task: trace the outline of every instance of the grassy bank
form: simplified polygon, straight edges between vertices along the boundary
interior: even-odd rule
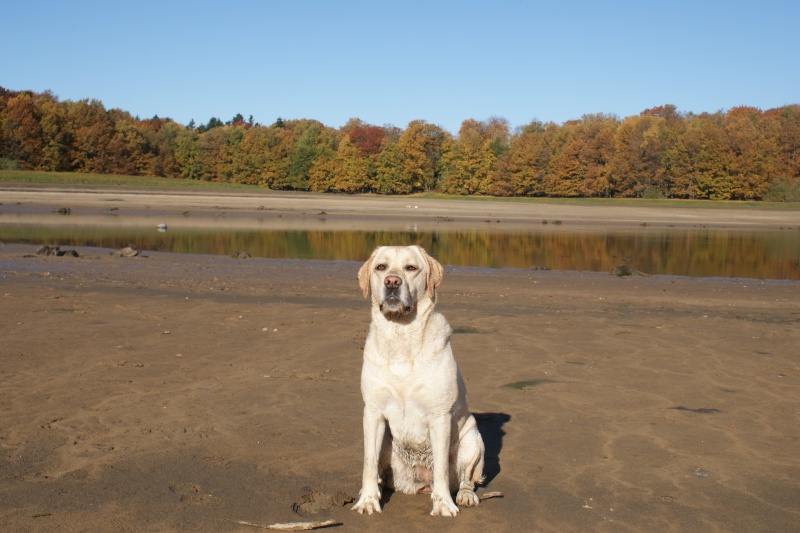
[[[45,186],[49,185],[91,187],[109,187],[107,186],[134,188],[163,188],[193,190],[259,190],[258,186],[200,181],[147,176],[132,176],[109,174],[77,173],[11,170],[0,170],[0,184],[39,185]]]

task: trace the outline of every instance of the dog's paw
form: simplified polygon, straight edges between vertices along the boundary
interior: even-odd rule
[[[458,515],[459,509],[449,496],[446,498],[439,496],[433,496],[433,507],[431,512],[431,516],[439,516],[454,517]]]
[[[369,515],[373,514],[373,512],[381,513],[382,512],[379,501],[379,496],[362,494],[358,501],[353,505],[352,510],[364,515],[365,511]]]
[[[480,501],[477,495],[474,490],[466,489],[462,489],[457,492],[456,502],[458,506],[465,507],[474,507],[478,506]]]

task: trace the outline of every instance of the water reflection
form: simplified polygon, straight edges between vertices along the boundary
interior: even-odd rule
[[[144,250],[184,253],[229,255],[243,249],[255,257],[362,261],[374,247],[384,244],[420,244],[446,265],[500,268],[504,267],[527,268],[538,266],[557,270],[608,271],[621,264],[628,264],[646,273],[706,277],[733,277],[800,280],[800,230],[779,230],[643,229],[628,231],[611,230],[607,231],[566,229],[518,232],[496,232],[486,229],[431,231],[368,230],[354,231],[247,229],[203,227],[199,228],[170,226],[167,232],[157,232],[155,226],[48,226],[24,225],[0,225],[0,240],[7,242],[119,248],[132,244]]]

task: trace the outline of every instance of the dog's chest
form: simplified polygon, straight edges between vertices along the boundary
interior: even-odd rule
[[[403,357],[390,360],[387,369],[393,378],[405,381],[407,379],[411,376],[414,371],[414,362],[413,358]]]
[[[388,387],[383,410],[384,415],[395,438],[402,441],[417,442],[425,442],[427,435],[427,422],[429,410],[428,402],[421,386],[411,383],[406,383],[404,387]]]

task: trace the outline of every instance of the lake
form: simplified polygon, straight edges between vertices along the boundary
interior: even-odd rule
[[[181,253],[227,255],[244,250],[254,257],[363,261],[374,247],[384,244],[420,244],[445,265],[493,268],[543,268],[563,270],[608,272],[616,266],[625,264],[648,274],[700,277],[722,277],[788,280],[800,280],[800,229],[749,230],[737,229],[676,228],[599,229],[551,225],[524,231],[499,231],[490,226],[482,229],[473,227],[462,229],[451,226],[433,230],[365,228],[355,231],[319,228],[290,229],[260,228],[250,223],[238,227],[220,219],[219,224],[207,220],[197,227],[187,220],[180,224],[168,224],[168,231],[157,231],[155,222],[147,218],[122,224],[68,224],[69,217],[34,223],[23,219],[0,223],[0,241],[32,244],[56,244],[66,247],[82,246],[116,248],[132,245],[144,250]]]

